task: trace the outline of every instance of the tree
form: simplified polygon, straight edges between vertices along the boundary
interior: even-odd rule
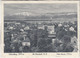
[[[65,34],[66,36],[67,32],[63,30],[62,30],[58,32],[56,36],[57,36],[58,39],[62,39]]]
[[[53,52],[53,48],[51,43],[47,42],[49,41],[45,39],[47,38],[41,38],[38,43],[39,52]]]
[[[71,37],[67,35],[64,35],[62,38],[62,42],[66,44],[70,43],[71,41]]]

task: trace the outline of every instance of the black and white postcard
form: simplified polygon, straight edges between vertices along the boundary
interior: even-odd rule
[[[55,2],[51,1],[53,2],[18,2],[20,3],[14,2],[3,2],[3,10],[2,23],[3,21],[2,30],[2,56],[4,56],[4,58],[8,57],[6,56],[13,57],[11,56],[19,57],[17,56],[25,57],[23,56],[28,57],[32,57],[34,58],[38,56],[38,57],[43,56],[50,57],[59,56],[66,57],[64,56],[78,57],[79,53],[79,29],[78,31],[79,27],[79,4],[76,0],[76,2],[70,2],[66,1],[65,3],[65,1],[61,2]]]

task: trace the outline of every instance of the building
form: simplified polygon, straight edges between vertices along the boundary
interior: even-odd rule
[[[43,31],[45,26],[41,24],[39,26],[38,24],[38,29],[43,29]]]
[[[51,38],[56,38],[56,33],[54,34],[49,34],[48,37]]]
[[[48,27],[47,30],[49,33],[50,34],[54,34],[55,30],[54,26],[55,27],[56,26],[52,25],[50,26],[46,26]]]
[[[56,38],[56,34],[55,29],[54,27],[56,26],[52,25],[50,26],[46,26],[48,27],[47,30],[49,34],[48,35],[49,38]]]
[[[29,38],[26,38],[23,42],[22,40],[22,45],[25,46],[31,47],[30,46],[30,42]]]
[[[29,30],[30,28],[31,27],[27,26],[23,29],[25,30]]]

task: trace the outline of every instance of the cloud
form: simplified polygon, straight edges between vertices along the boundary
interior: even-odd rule
[[[45,3],[47,4],[42,3],[40,4],[41,3],[36,4],[32,3],[33,4],[29,3],[21,4],[17,4],[13,3],[15,4],[5,4],[4,7],[4,11],[5,15],[10,15],[11,14],[23,12],[35,13],[37,13],[33,15],[48,13],[55,13],[68,12],[77,12],[77,4],[72,3],[68,3],[64,4],[65,3],[61,4],[63,3],[59,4],[55,3],[56,4],[49,4]]]

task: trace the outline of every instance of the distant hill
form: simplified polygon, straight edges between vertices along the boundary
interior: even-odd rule
[[[27,15],[19,14],[21,15],[17,14],[19,15],[13,14],[15,15],[10,15],[4,16],[4,20],[17,20],[15,21],[19,20],[23,20],[27,21],[31,20],[29,21],[39,20],[40,21],[41,20],[46,21],[46,20],[59,21],[76,21],[77,19],[77,13],[45,13],[47,14],[34,15]]]

